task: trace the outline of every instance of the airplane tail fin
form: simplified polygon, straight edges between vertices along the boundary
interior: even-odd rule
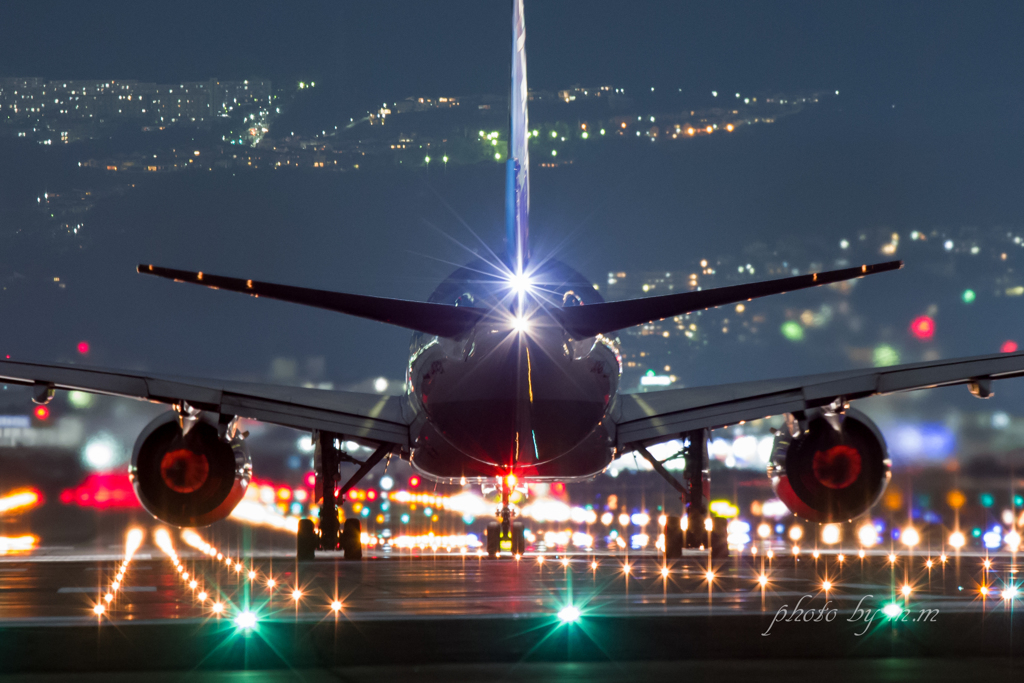
[[[529,169],[528,146],[529,131],[528,120],[528,92],[526,71],[525,28],[523,13],[523,0],[512,0],[513,10],[512,58],[511,73],[509,158],[506,163],[506,206],[505,215],[507,252],[511,268],[516,275],[522,275],[529,259],[528,225],[529,209]]]

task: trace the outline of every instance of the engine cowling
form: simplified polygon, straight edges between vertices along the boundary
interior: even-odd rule
[[[219,438],[217,425],[204,415],[200,417],[186,435],[182,434],[176,413],[171,412],[155,418],[139,436],[134,447],[130,469],[130,477],[136,494],[145,509],[161,521],[180,527],[205,526],[227,517],[244,496],[251,478],[251,460],[247,449],[238,437],[226,442]]]
[[[835,428],[820,410],[808,411],[807,427],[795,438],[782,432],[776,436],[767,470],[776,496],[784,502],[794,514],[819,523],[848,521],[865,513],[879,500],[891,477],[891,464],[883,437],[872,421],[860,411],[849,409],[838,417],[839,429]]]

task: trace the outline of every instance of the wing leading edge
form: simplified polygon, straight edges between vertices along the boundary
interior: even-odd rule
[[[341,434],[349,438],[408,447],[410,439],[404,397],[377,395],[262,384],[146,375],[122,371],[0,360],[0,383],[32,385],[65,390],[79,390],[169,404],[185,402],[198,409],[256,420],[304,430],[319,430]]]
[[[752,420],[828,405],[837,399],[851,400],[870,396],[960,384],[979,383],[983,394],[987,381],[1024,376],[1024,353],[972,357],[888,367],[865,371],[853,371],[713,386],[620,395],[612,416],[617,426],[617,442],[620,447],[627,448],[670,440],[688,431],[705,428],[717,428]]]

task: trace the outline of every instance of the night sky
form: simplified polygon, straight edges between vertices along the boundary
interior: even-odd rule
[[[532,88],[611,84],[635,93],[679,89],[698,106],[712,106],[711,92],[841,91],[836,102],[735,138],[696,143],[680,151],[600,158],[564,172],[534,175],[533,224],[537,248],[569,240],[559,256],[598,282],[611,270],[673,269],[693,257],[735,254],[749,241],[813,243],[826,252],[859,229],[925,230],[935,227],[1024,228],[1024,145],[1021,138],[1024,60],[1019,41],[1024,9],[1017,3],[526,2],[528,70]],[[496,248],[501,240],[502,171],[496,165],[437,174],[373,174],[307,178],[163,176],[89,217],[103,227],[82,253],[66,253],[53,244],[22,245],[10,270],[42,282],[59,273],[69,283],[67,292],[22,287],[0,305],[5,324],[0,340],[13,358],[73,361],[76,341],[90,339],[94,365],[146,368],[164,373],[265,378],[273,357],[326,357],[327,378],[343,384],[378,375],[402,377],[409,334],[363,320],[140,278],[133,269],[140,262],[358,293],[420,299],[466,255],[426,222],[470,244],[453,210]],[[173,81],[266,77],[278,82],[315,80],[319,91],[310,102],[324,118],[354,115],[409,95],[504,93],[509,65],[509,2],[498,0],[459,2],[275,2],[82,3],[37,1],[0,5],[0,75]],[[939,350],[944,355],[993,353],[997,336],[1011,334],[1017,300],[979,300],[974,318],[946,318]],[[868,287],[866,296],[895,324],[929,304],[930,265],[909,263],[907,270]],[[26,174],[11,158],[0,169],[0,199],[15,205],[74,177]],[[798,349],[782,348],[771,363],[758,361],[759,377],[843,368],[816,366]],[[749,366],[718,358],[724,382],[749,377]],[[988,319],[1004,326],[990,339],[979,332]],[[814,305],[814,292],[793,295],[795,305]]]

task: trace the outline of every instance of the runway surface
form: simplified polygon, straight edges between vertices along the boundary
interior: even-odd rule
[[[958,555],[877,551],[864,555],[777,548],[710,563],[707,554],[696,552],[666,565],[656,554],[537,554],[495,560],[458,551],[370,553],[361,561],[348,561],[329,553],[301,565],[287,552],[245,554],[209,546],[203,538],[166,535],[141,543],[126,561],[124,546],[88,551],[43,547],[26,556],[0,556],[0,671],[187,670],[375,665],[505,664],[734,658],[796,658],[920,656],[1018,656],[1024,653],[1019,569],[1013,555]],[[53,642],[60,642],[65,657],[53,657]]]

